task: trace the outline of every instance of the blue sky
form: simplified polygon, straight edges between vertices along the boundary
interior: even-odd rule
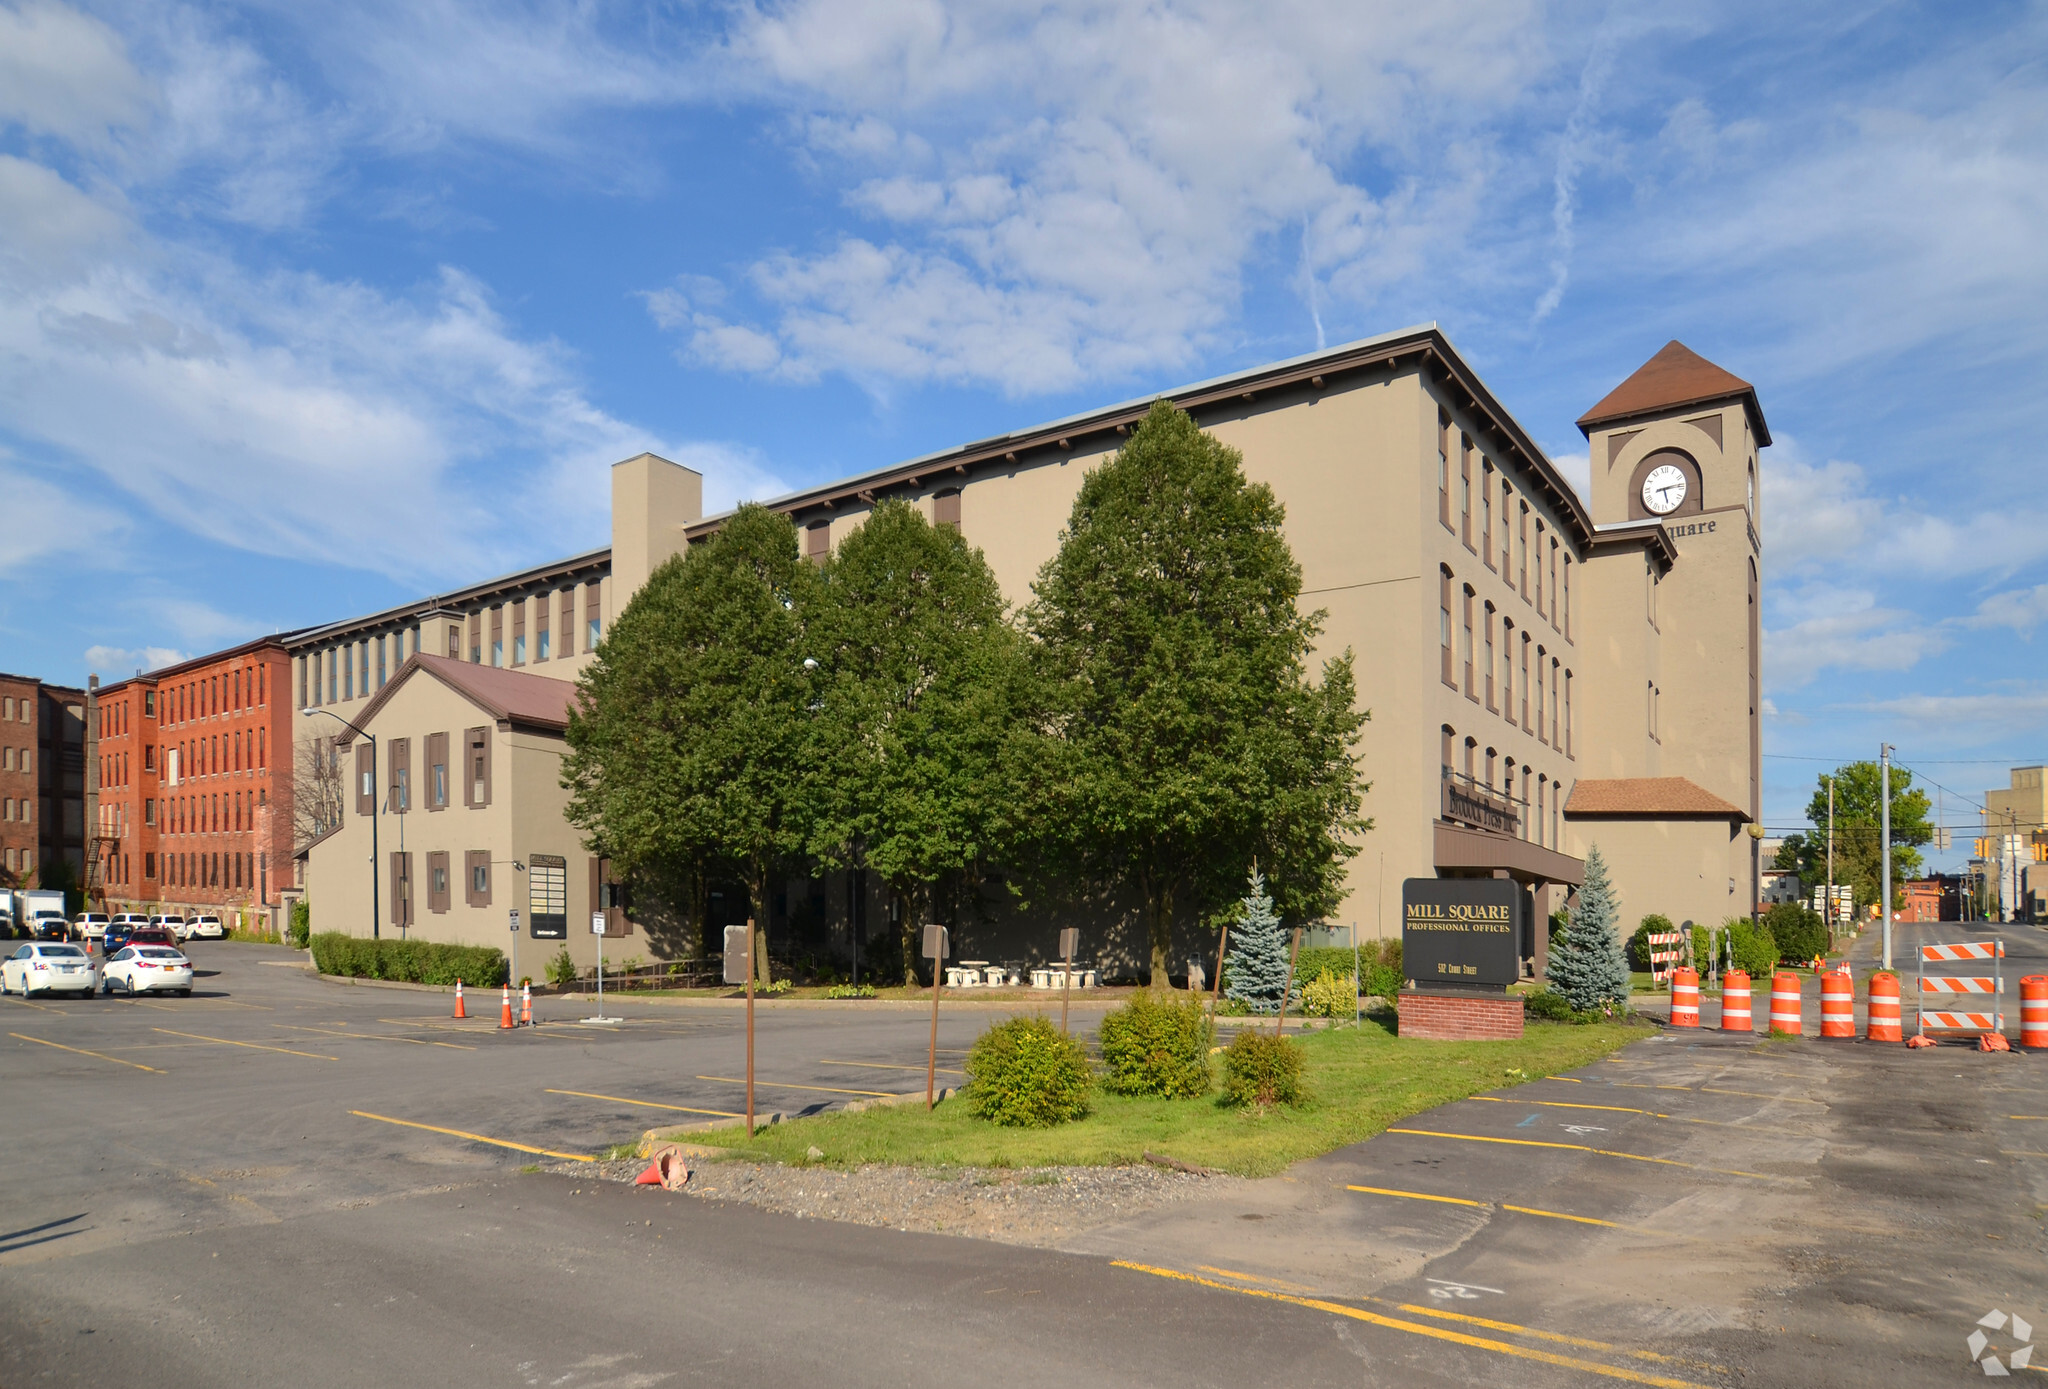
[[[2048,612],[2048,478],[2035,443],[2048,419],[2048,8],[2038,3],[1604,6],[1499,0],[1384,5],[803,0],[786,4],[84,4],[0,3],[0,668],[77,682],[372,608],[606,541],[604,467],[646,447],[704,470],[713,506],[819,481],[1106,401],[1434,318],[1557,459],[1584,476],[1577,415],[1672,336],[1757,384],[1778,444],[1765,456],[1768,821],[1796,822],[1819,758],[1867,755],[1887,736],[1906,761],[1967,794],[2003,781],[2003,760],[2048,758],[2048,691],[2034,640]]]

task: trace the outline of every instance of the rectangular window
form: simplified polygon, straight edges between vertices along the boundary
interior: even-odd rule
[[[395,813],[404,814],[410,810],[411,769],[411,740],[407,738],[393,738],[387,743],[387,758],[388,778],[386,808]]]
[[[374,748],[366,739],[357,743],[355,750],[357,812],[359,816],[373,816],[376,812],[376,773]]]
[[[465,879],[466,905],[473,907],[488,907],[491,903],[491,861],[488,851],[473,850],[465,852]]]
[[[1460,455],[1458,484],[1459,488],[1459,536],[1468,549],[1473,549],[1472,518],[1472,488],[1473,484],[1471,463],[1472,445],[1469,437],[1461,434],[1459,448]]]
[[[491,798],[491,763],[488,726],[468,729],[464,736],[465,756],[464,776],[465,805],[473,809],[489,806]]]
[[[575,655],[575,587],[571,586],[562,590],[560,597],[560,655],[565,658]]]
[[[1550,545],[1550,568],[1549,577],[1551,604],[1549,617],[1554,629],[1560,629],[1559,598],[1559,543],[1553,536]]]
[[[1573,757],[1572,698],[1572,673],[1567,669],[1564,673],[1563,700],[1563,727],[1564,743],[1563,750],[1568,758]]]
[[[431,913],[444,913],[449,910],[451,903],[449,855],[444,851],[434,851],[427,854],[428,890],[428,905]]]
[[[481,664],[483,651],[482,642],[482,616],[480,612],[470,614],[468,619],[469,633],[469,659],[472,664]]]
[[[1571,583],[1572,557],[1567,553],[1563,558],[1561,597],[1561,606],[1563,610],[1563,633],[1567,640],[1571,640]]]
[[[605,913],[605,937],[625,937],[633,934],[624,903],[622,885],[610,874],[609,860],[593,857],[588,860],[591,907],[593,914],[601,910]]]
[[[1440,614],[1441,680],[1447,685],[1456,688],[1453,642],[1452,594],[1453,576],[1448,567],[1440,568]]]
[[[1504,579],[1508,577],[1512,554],[1512,512],[1513,498],[1510,484],[1504,475],[1501,480],[1499,509],[1500,531],[1499,567]]]
[[[376,655],[376,688],[381,689],[388,683],[387,650],[387,637],[380,636],[375,639]]]
[[[491,666],[501,668],[504,664],[504,610],[502,605],[490,609],[490,640]]]
[[[1514,664],[1516,650],[1515,631],[1512,621],[1503,619],[1502,626],[1501,705],[1504,715],[1510,723],[1516,722]]]
[[[448,805],[448,733],[436,733],[427,735],[425,746],[428,782],[428,795],[427,808],[431,811],[444,810]]]
[[[1439,411],[1439,522],[1448,530],[1452,528],[1450,488],[1450,419],[1447,412]]]
[[[1493,506],[1493,480],[1494,472],[1491,462],[1482,460],[1481,516],[1483,561],[1489,569],[1497,568],[1494,553]]]
[[[1534,604],[1539,615],[1543,615],[1545,606],[1542,574],[1545,527],[1543,521],[1539,519],[1535,522]]]
[[[1551,746],[1562,748],[1559,736],[1560,712],[1559,689],[1559,676],[1560,664],[1554,657],[1550,663]]]
[[[550,623],[552,596],[544,593],[537,598],[534,607],[536,625],[535,642],[535,658],[537,662],[547,661],[551,658]]]
[[[586,600],[586,632],[584,646],[586,652],[593,652],[601,639],[601,583],[594,581],[585,586]]]
[[[1490,601],[1484,605],[1484,673],[1485,703],[1489,711],[1497,711],[1496,696],[1496,669],[1495,610]]]
[[[1543,670],[1546,654],[1543,647],[1537,645],[1535,668],[1535,719],[1533,727],[1540,741],[1545,741],[1544,696],[1544,681]]]
[[[957,531],[961,529],[961,494],[958,489],[939,492],[934,498],[934,523],[939,526],[949,527]]]
[[[341,649],[341,653],[343,667],[341,697],[344,702],[354,698],[355,648],[352,643]]]
[[[154,880],[156,876],[156,856],[154,851],[145,852],[145,879]]]
[[[1462,603],[1462,648],[1463,686],[1465,694],[1476,702],[1478,697],[1475,675],[1474,606],[1475,593],[1470,587],[1463,588]]]
[[[1535,825],[1536,829],[1536,842],[1540,845],[1544,843],[1545,804],[1547,789],[1547,777],[1539,776],[1537,780]]]
[[[145,717],[152,718],[156,717],[156,693],[153,689],[144,692],[144,701]]]
[[[298,687],[297,707],[301,709],[310,707],[308,692],[307,658],[302,655],[294,659],[294,665]]]
[[[512,664],[516,667],[526,666],[526,634],[527,602],[522,597],[512,605]]]

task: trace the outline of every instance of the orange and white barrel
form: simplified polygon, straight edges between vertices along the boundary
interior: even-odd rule
[[[1854,978],[1845,968],[1821,975],[1821,1026],[1820,1035],[1824,1038],[1854,1039]]]
[[[1720,1031],[1753,1032],[1751,985],[1750,977],[1744,971],[1732,970],[1723,976]]]
[[[1773,975],[1770,999],[1769,1030],[1772,1034],[1799,1036],[1802,1031],[1800,986],[1797,975],[1782,970]]]
[[[2048,1048],[2048,975],[2025,976],[2020,982],[2021,1002],[2021,1046],[2029,1048]]]
[[[1897,1042],[1902,1039],[1901,1022],[1900,985],[1896,974],[1878,973],[1871,977],[1868,988],[1868,1012],[1865,1039],[1875,1042]]]
[[[1700,1024],[1699,1013],[1699,988],[1697,971],[1689,967],[1679,967],[1673,971],[1671,983],[1671,1027],[1698,1028]]]

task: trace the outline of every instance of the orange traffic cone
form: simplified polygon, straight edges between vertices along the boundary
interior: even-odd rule
[[[453,1019],[465,1019],[469,1016],[466,1011],[462,981],[459,977],[456,982],[455,995],[455,1003],[453,1015]]]
[[[501,1007],[501,1019],[500,1026],[501,1030],[511,1029],[515,1026],[508,984],[504,986]]]
[[[529,1026],[533,1024],[530,983],[522,983],[522,996],[521,1011],[519,1020],[520,1024]]]

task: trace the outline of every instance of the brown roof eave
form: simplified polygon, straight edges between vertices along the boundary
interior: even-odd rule
[[[1759,447],[1769,447],[1772,439],[1753,388],[1744,391],[1713,393],[1696,398],[1676,401],[1647,410],[1613,413],[1597,416],[1590,412],[1576,422],[1583,435],[1590,437],[1595,429],[1622,426],[1640,421],[1647,422],[1674,413],[1740,400],[1751,423]]]
[[[1082,441],[1106,434],[1125,435],[1149,412],[1153,399],[1163,398],[1194,415],[1212,406],[1253,401],[1263,394],[1305,386],[1320,390],[1334,377],[1363,371],[1423,368],[1438,388],[1455,387],[1450,404],[1485,421],[1479,433],[1492,435],[1509,456],[1518,458],[1560,514],[1572,524],[1582,545],[1590,544],[1595,529],[1580,499],[1549,459],[1457,354],[1441,331],[1433,325],[1206,382],[986,440],[769,501],[766,505],[795,519],[807,512],[830,512],[845,504],[870,504],[882,493],[907,486],[920,490],[937,482],[966,479],[981,468],[1016,466],[1025,455],[1051,449],[1070,453]],[[730,512],[687,525],[684,536],[693,543],[717,532]]]

